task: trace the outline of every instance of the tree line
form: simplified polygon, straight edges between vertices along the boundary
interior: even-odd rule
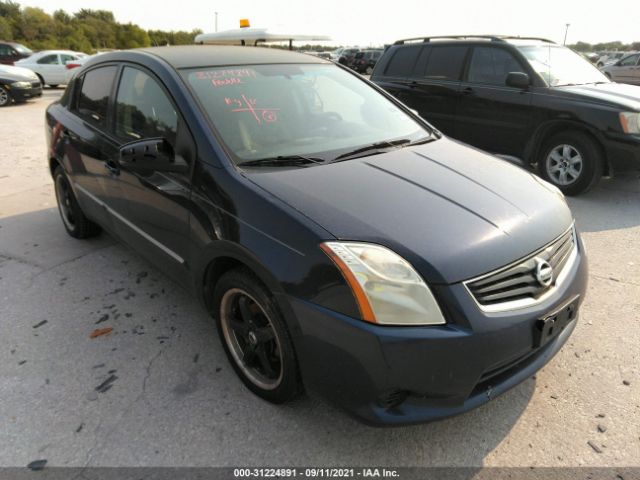
[[[614,51],[640,51],[640,42],[636,41],[629,44],[625,44],[619,41],[606,42],[594,44],[579,41],[579,42],[567,46],[576,51],[588,53],[589,52]]]
[[[57,10],[51,15],[40,8],[32,7],[22,7],[17,3],[10,0],[0,0],[0,40],[18,42],[34,50],[57,49],[66,49],[90,53],[104,49],[124,49],[164,45],[192,44],[194,38],[202,30],[179,31],[145,30],[133,23],[118,23],[112,12],[105,10],[82,9],[74,14],[70,14],[61,9]]]

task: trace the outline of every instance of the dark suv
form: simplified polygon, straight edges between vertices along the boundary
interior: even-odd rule
[[[0,41],[0,64],[13,65],[15,61],[28,57],[34,53],[32,51],[23,45],[16,43],[12,42]]]
[[[640,164],[640,88],[611,82],[591,64],[572,51],[545,39],[514,37],[474,36],[470,37],[433,37],[398,41],[387,49],[375,67],[371,80],[395,96],[448,135],[490,152],[519,158],[529,166],[537,165],[539,174],[569,195],[581,193],[592,187],[602,175],[610,175],[615,171],[637,169]]]
[[[364,74],[371,75],[376,64],[383,52],[382,50],[373,49],[371,50],[366,50],[356,53],[351,62],[350,67],[359,73]]]

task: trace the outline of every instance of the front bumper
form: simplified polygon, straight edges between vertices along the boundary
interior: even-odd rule
[[[540,348],[534,348],[534,323],[574,297],[584,298],[587,281],[587,266],[582,246],[579,242],[579,259],[572,265],[564,282],[543,302],[530,307],[507,312],[487,313],[481,311],[463,285],[432,286],[449,322],[443,326],[415,327],[380,326],[348,317],[299,299],[289,299],[300,328],[295,343],[303,380],[307,388],[317,391],[364,422],[375,425],[398,425],[425,422],[462,413],[485,403],[528,378],[541,368],[559,351],[575,327],[577,319],[573,320],[561,333]]]
[[[11,88],[9,92],[11,96],[15,102],[23,102],[29,99],[38,97],[42,96],[42,86],[38,83],[38,87],[24,88]]]
[[[608,161],[612,168],[613,172],[634,172],[640,170],[640,135],[630,135],[622,133],[610,133],[604,138],[603,143]]]

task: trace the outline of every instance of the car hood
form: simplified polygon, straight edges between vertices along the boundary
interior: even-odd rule
[[[610,82],[608,83],[553,87],[559,91],[572,95],[577,95],[583,97],[588,97],[601,102],[618,105],[633,110],[640,110],[640,87],[632,85]]]
[[[444,138],[429,144],[331,164],[306,168],[257,169],[245,170],[244,174],[253,182],[314,221],[338,239],[371,242],[387,246],[411,262],[430,283],[455,283],[504,266],[540,248],[567,230],[573,219],[565,201],[556,190],[534,175],[507,162],[449,139]]]
[[[26,68],[4,65],[0,65],[0,78],[6,79],[12,81],[28,81],[30,82],[38,80],[37,74]]]

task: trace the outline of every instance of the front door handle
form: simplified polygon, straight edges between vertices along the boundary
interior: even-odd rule
[[[111,174],[118,176],[120,173],[120,167],[114,162],[110,160],[106,160],[104,164]]]

